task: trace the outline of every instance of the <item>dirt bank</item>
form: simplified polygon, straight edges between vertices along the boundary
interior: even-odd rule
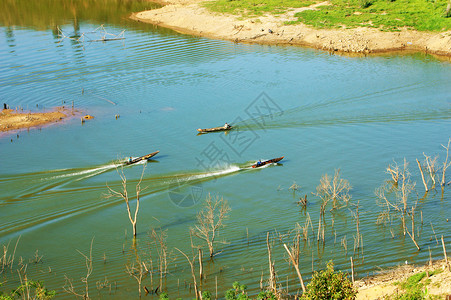
[[[296,9],[284,14],[275,16],[270,15],[259,17],[257,22],[254,18],[241,20],[237,16],[210,12],[200,4],[201,0],[169,0],[163,8],[133,14],[131,18],[138,21],[152,23],[163,27],[170,28],[178,32],[193,35],[240,42],[270,44],[285,44],[306,46],[329,51],[335,51],[353,53],[375,53],[404,50],[421,51],[443,56],[451,57],[451,31],[439,33],[432,33],[403,30],[399,32],[382,32],[373,28],[337,29],[316,29],[302,24],[294,25],[283,25],[287,21],[296,20],[294,14],[302,10],[311,9],[321,5],[328,5],[327,1],[307,7]]]
[[[61,107],[58,107],[48,112],[28,112],[18,111],[10,109],[3,109],[0,114],[0,136],[5,135],[5,133],[8,133],[27,128],[27,129],[42,126],[47,125],[58,122],[69,117],[70,116],[74,116],[76,112],[74,110]]]
[[[383,271],[378,275],[370,277],[355,282],[355,284],[358,288],[357,300],[372,299],[384,299],[388,296],[392,296],[402,293],[403,291],[398,283],[402,282],[413,275],[423,272],[427,272],[425,277],[419,282],[424,284],[427,288],[427,294],[438,296],[438,299],[448,299],[447,296],[451,294],[451,272],[447,269],[444,259],[433,263],[432,265],[421,266],[405,265],[387,271]]]

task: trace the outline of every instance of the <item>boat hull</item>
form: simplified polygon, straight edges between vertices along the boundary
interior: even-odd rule
[[[198,129],[196,130],[200,133],[205,133],[221,131],[226,131],[231,129],[234,127],[230,126],[226,127],[227,126],[224,126],[220,127],[208,128],[202,129]]]
[[[130,161],[125,162],[125,165],[131,165],[139,162],[143,160],[147,160],[159,153],[161,151],[156,151],[154,152],[149,154],[133,159]]]
[[[267,165],[267,164],[276,163],[280,161],[285,157],[283,156],[281,157],[272,159],[260,162],[262,163],[258,165],[257,163],[253,165],[252,164],[252,168],[257,168]]]

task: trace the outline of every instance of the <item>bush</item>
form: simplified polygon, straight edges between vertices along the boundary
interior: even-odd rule
[[[210,300],[212,299],[211,294],[209,291],[203,291],[202,294],[202,299],[205,300]]]
[[[233,284],[233,288],[228,290],[225,295],[225,299],[228,300],[248,300],[249,298],[247,295],[247,293],[245,291],[247,287],[246,285],[240,285],[238,281],[235,281]]]
[[[303,295],[303,299],[316,299],[320,300],[331,299],[355,299],[357,293],[352,284],[343,272],[334,273],[333,264],[331,260],[327,265],[327,269],[319,272],[314,272],[311,282],[307,286],[306,291]]]
[[[259,293],[257,297],[257,300],[275,300],[277,299],[275,295],[270,291],[263,291]]]
[[[47,289],[41,281],[26,281],[16,289],[9,294],[5,294],[0,291],[0,300],[4,300],[23,299],[27,298],[41,300],[47,300],[51,299],[56,296],[56,291],[52,290],[52,291],[47,290]]]

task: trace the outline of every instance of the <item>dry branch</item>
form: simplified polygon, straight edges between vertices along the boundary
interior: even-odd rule
[[[397,165],[395,161],[394,164],[387,167],[386,172],[390,174],[392,178],[394,183],[397,184],[399,180],[399,176],[400,170],[398,165]]]
[[[266,238],[268,252],[269,266],[269,271],[270,275],[269,279],[269,283],[271,291],[275,294],[277,294],[277,290],[276,286],[277,286],[275,273],[274,262],[272,261],[271,254],[271,249],[269,241],[269,232],[267,232],[267,240]]]
[[[349,193],[351,186],[348,180],[340,178],[340,169],[335,170],[333,178],[330,178],[328,174],[323,175],[320,180],[320,184],[316,187],[316,191],[315,195],[319,197],[322,200],[321,209],[322,214],[324,214],[325,209],[328,203],[328,202],[332,201],[332,209],[338,209],[342,207],[347,205],[351,197]]]
[[[445,260],[446,266],[447,264],[448,271],[450,271],[450,265],[448,261],[446,249],[443,236],[442,234],[441,238],[443,249]]]
[[[217,196],[213,202],[211,195],[209,194],[206,199],[204,207],[197,215],[197,223],[194,228],[189,229],[193,235],[205,241],[209,249],[209,254],[212,258],[214,254],[214,244],[217,243],[216,239],[218,232],[220,228],[224,227],[223,221],[228,218],[228,214],[231,210],[228,205],[227,201],[222,198],[220,200]]]
[[[87,272],[86,271],[86,276],[81,278],[82,283],[84,283],[85,290],[81,293],[77,292],[74,287],[71,279],[69,279],[65,274],[65,279],[66,281],[64,287],[63,285],[63,290],[68,293],[81,298],[86,299],[90,299],[89,294],[89,278],[93,271],[92,258],[92,249],[94,238],[94,236],[91,241],[89,256],[85,255],[85,254],[78,250],[76,251],[79,252],[85,259],[85,264]]]
[[[192,258],[194,259],[190,260],[189,258],[184,252],[177,248],[174,249],[178,250],[187,260],[191,268],[191,273],[193,280],[194,287],[196,298],[196,299],[200,299],[201,298],[201,294],[198,288],[197,282],[194,270],[194,262],[196,258],[197,255]]]
[[[131,211],[130,204],[130,197],[127,190],[127,179],[123,171],[123,169],[121,166],[121,170],[117,169],[118,174],[121,178],[122,184],[122,190],[118,191],[113,189],[107,185],[109,192],[106,196],[106,198],[114,197],[125,200],[128,216],[130,221],[132,225],[133,233],[134,238],[136,238],[137,231],[136,226],[137,228],[137,217],[139,209],[140,201],[140,194],[143,190],[141,187],[141,183],[143,179],[145,168],[143,165],[143,170],[139,181],[136,186],[136,191],[135,195],[136,199],[136,205],[135,210],[133,216]]]
[[[443,148],[446,149],[446,157],[445,161],[443,165],[442,172],[441,186],[444,186],[445,184],[445,176],[446,170],[451,164],[451,162],[448,162],[449,155],[449,151],[451,140],[451,138],[449,138],[447,146],[442,145]],[[451,0],[448,5],[448,9],[451,4]]]
[[[298,262],[288,248],[286,244],[284,244],[284,246],[289,256],[292,263],[296,270],[298,277],[300,281],[303,292],[305,293],[306,290],[305,287],[302,277],[301,273],[300,272]]]
[[[417,160],[419,159],[416,159],[417,165],[418,163],[418,168],[419,168],[422,179],[423,185],[424,183],[425,191],[428,192],[429,190],[427,184],[425,180],[423,170],[421,165],[419,161]]]

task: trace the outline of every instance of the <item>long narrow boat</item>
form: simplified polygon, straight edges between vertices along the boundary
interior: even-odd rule
[[[220,131],[225,131],[229,130],[233,128],[231,125],[226,124],[226,125],[219,127],[210,128],[200,129],[200,128],[196,130],[200,133],[206,133]]]
[[[283,155],[282,157],[276,158],[271,159],[269,160],[258,162],[253,165],[252,164],[252,168],[258,168],[268,164],[275,163],[279,162],[280,161],[285,157]]]
[[[155,151],[155,152],[139,157],[125,161],[125,165],[129,165],[134,164],[143,160],[147,160],[159,153],[161,151]]]

